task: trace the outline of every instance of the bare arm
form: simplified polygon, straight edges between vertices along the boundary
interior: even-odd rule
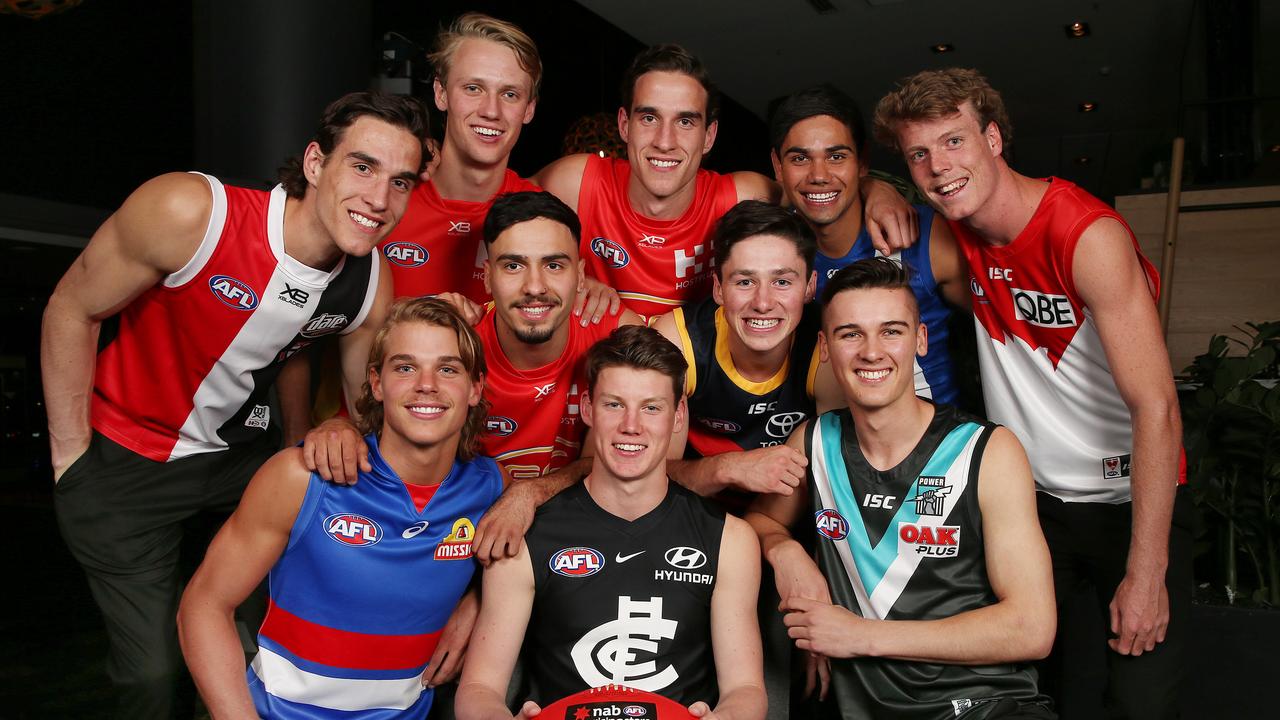
[[[360,397],[368,375],[369,354],[374,336],[384,323],[394,298],[392,277],[385,260],[380,252],[376,252],[373,261],[379,264],[378,287],[371,307],[360,326],[339,338],[339,345],[343,390],[345,394],[348,412],[353,420],[358,420],[359,415],[355,407],[356,400]],[[366,465],[362,464],[362,469],[369,470]]]
[[[281,410],[285,447],[290,447],[302,441],[311,426],[311,405],[313,401],[310,384],[311,380],[310,356],[304,351],[289,359],[281,369],[276,382],[276,388]]]
[[[300,451],[291,447],[271,458],[255,475],[235,512],[213,540],[202,563],[184,592],[178,615],[179,636],[187,665],[213,718],[258,718],[246,683],[244,655],[234,623],[234,609],[251,593],[283,552],[306,491],[309,474],[302,464]]]
[[[577,212],[580,191],[584,172],[590,155],[586,154],[575,154],[563,157],[551,163],[538,172],[531,180],[546,191],[550,192]]]
[[[924,662],[980,665],[1036,659],[1047,655],[1053,643],[1056,619],[1050,560],[1036,514],[1033,482],[1024,452],[1011,432],[1000,427],[988,442],[979,474],[979,493],[988,577],[997,602],[944,619],[921,621],[886,621],[865,619],[841,607],[798,597],[785,604],[790,611],[785,620],[798,647],[833,657],[873,656]]]
[[[758,200],[774,204],[778,204],[781,199],[781,188],[776,182],[759,173],[747,171],[731,173],[737,192],[737,199],[740,203],[745,200]]]
[[[915,243],[919,237],[918,217],[914,209],[891,184],[879,179],[863,177],[859,187],[864,209],[864,225],[875,248],[886,255]]]
[[[764,717],[767,703],[763,680],[762,649],[756,614],[756,603],[760,580],[759,551],[755,536],[743,520],[726,514],[720,552],[719,571],[711,602],[711,629],[713,652],[720,695],[713,713],[718,720],[760,720]],[[704,703],[695,703],[690,709],[699,715],[697,706]]]
[[[1118,390],[1130,412],[1133,430],[1131,539],[1125,574],[1111,604],[1111,630],[1119,637],[1108,642],[1118,653],[1138,655],[1163,641],[1168,621],[1168,604],[1165,577],[1168,561],[1168,540],[1175,494],[1182,429],[1178,403],[1167,352],[1150,287],[1139,262],[1129,234],[1119,222],[1105,218],[1097,221],[1081,235],[1074,256],[1073,278],[1079,296],[1091,311]]]
[[[522,543],[516,556],[498,561],[484,570],[481,607],[467,662],[464,668],[455,700],[455,712],[458,720],[505,720],[513,717],[505,705],[505,694],[528,625],[534,598],[534,581],[528,548]]]
[[[592,461],[589,456],[580,458],[556,471],[540,477],[515,480],[511,480],[501,496],[486,513],[477,526],[473,542],[473,552],[477,559],[486,566],[505,557],[513,556],[522,544],[523,537],[531,525],[537,508],[560,492],[580,481],[590,472]]]
[[[89,415],[100,321],[119,312],[139,295],[185,265],[194,254],[205,232],[213,204],[208,181],[197,175],[174,173],[153,179],[137,189],[99,229],[57,285],[44,312],[41,339],[41,366],[55,481],[88,446],[90,437]]]
[[[930,264],[935,281],[945,300],[954,307],[966,309],[970,308],[969,272],[968,265],[948,224],[941,214],[935,213],[931,227],[929,244]]]

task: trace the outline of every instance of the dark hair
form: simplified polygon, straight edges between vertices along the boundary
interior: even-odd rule
[[[654,370],[671,378],[674,399],[678,401],[684,396],[686,374],[688,365],[681,351],[657,331],[643,325],[630,325],[617,328],[606,338],[593,345],[588,352],[585,360],[589,392],[594,396],[597,382],[604,369],[611,367],[624,367],[645,370]]]
[[[493,203],[485,218],[482,233],[486,246],[491,245],[499,235],[514,225],[534,219],[543,218],[558,222],[569,229],[576,243],[581,239],[581,225],[575,212],[553,194],[543,191],[521,191],[499,195]]]
[[[854,262],[840,269],[826,283],[821,299],[824,314],[828,306],[839,293],[852,290],[875,289],[905,290],[910,299],[917,319],[919,315],[918,301],[910,283],[912,269],[888,257],[873,257]]]
[[[896,128],[904,122],[938,119],[955,115],[966,101],[972,103],[982,132],[993,122],[997,125],[1003,143],[1002,154],[1007,158],[1013,139],[1013,130],[1001,96],[976,69],[949,68],[941,70],[923,71],[900,81],[899,87],[882,98],[877,105],[874,115],[874,132],[878,141],[895,150],[901,151],[897,144]]]
[[[812,117],[829,116],[840,122],[850,130],[856,151],[861,154],[865,147],[865,126],[860,108],[852,98],[830,84],[822,84],[802,90],[784,99],[772,112],[769,127],[771,147],[781,156],[783,150],[782,145],[788,133],[795,124]]]
[[[804,220],[791,211],[769,203],[755,200],[745,200],[734,206],[719,219],[712,230],[711,240],[715,250],[715,270],[719,278],[734,245],[742,240],[761,235],[772,235],[782,237],[794,243],[797,253],[805,260],[806,276],[813,271],[817,244],[814,232]]]
[[[418,139],[423,158],[416,172],[420,172],[433,157],[426,143],[430,133],[429,113],[422,101],[410,96],[367,91],[347,94],[328,105],[322,114],[320,123],[312,139],[327,157],[342,140],[345,131],[361,117],[370,116],[406,130]],[[290,198],[304,198],[309,184],[304,173],[301,155],[288,159],[278,172],[279,183],[283,184]]]
[[[481,380],[487,371],[480,337],[452,304],[433,297],[406,298],[398,299],[391,307],[386,320],[376,333],[371,344],[367,367],[369,371],[381,373],[386,353],[386,338],[393,328],[403,323],[418,322],[451,330],[456,333],[460,355],[464,367],[473,382]],[[467,461],[477,456],[480,437],[484,431],[489,408],[488,400],[482,398],[476,406],[469,408],[458,445],[457,456],[460,461]],[[360,415],[359,427],[362,433],[376,432],[381,433],[384,420],[383,404],[374,397],[367,377],[355,406]]]
[[[633,108],[635,84],[641,76],[651,72],[672,72],[687,75],[700,83],[707,94],[705,123],[709,124],[718,118],[720,99],[718,90],[711,80],[709,72],[701,61],[682,47],[674,44],[662,44],[649,47],[639,53],[634,59],[622,78],[620,93],[623,108],[629,115]]]

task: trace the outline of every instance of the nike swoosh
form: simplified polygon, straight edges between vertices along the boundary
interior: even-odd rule
[[[424,531],[428,525],[428,521],[422,521],[405,529],[402,533],[402,537],[406,539],[412,538]]]
[[[641,551],[624,556],[619,553],[615,555],[615,561],[618,563],[623,563],[647,551]]]

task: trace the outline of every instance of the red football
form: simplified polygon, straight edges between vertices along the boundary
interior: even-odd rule
[[[618,685],[608,685],[578,692],[545,706],[537,717],[541,720],[690,720],[694,718],[685,706],[675,701],[654,693]]]

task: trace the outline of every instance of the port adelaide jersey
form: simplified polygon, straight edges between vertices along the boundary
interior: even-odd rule
[[[687,705],[700,699],[714,706],[718,696],[711,640],[711,600],[719,570],[718,557],[724,526],[724,512],[670,481],[666,497],[654,510],[630,522],[601,509],[580,482],[540,507],[527,538],[535,583],[535,597],[525,649],[534,674],[535,700],[544,703],[586,689],[612,683],[654,692]]]
[[[139,296],[121,312],[119,334],[98,356],[91,409],[92,427],[113,441],[158,463],[214,451],[251,439],[269,427],[270,415],[267,393],[284,361],[324,336],[351,332],[363,322],[375,298],[380,266],[372,254],[362,257],[345,256],[331,272],[307,267],[285,254],[283,225],[287,193],[279,186],[270,192],[227,186],[206,175],[212,191],[213,207],[207,230],[194,256],[185,266]]]

